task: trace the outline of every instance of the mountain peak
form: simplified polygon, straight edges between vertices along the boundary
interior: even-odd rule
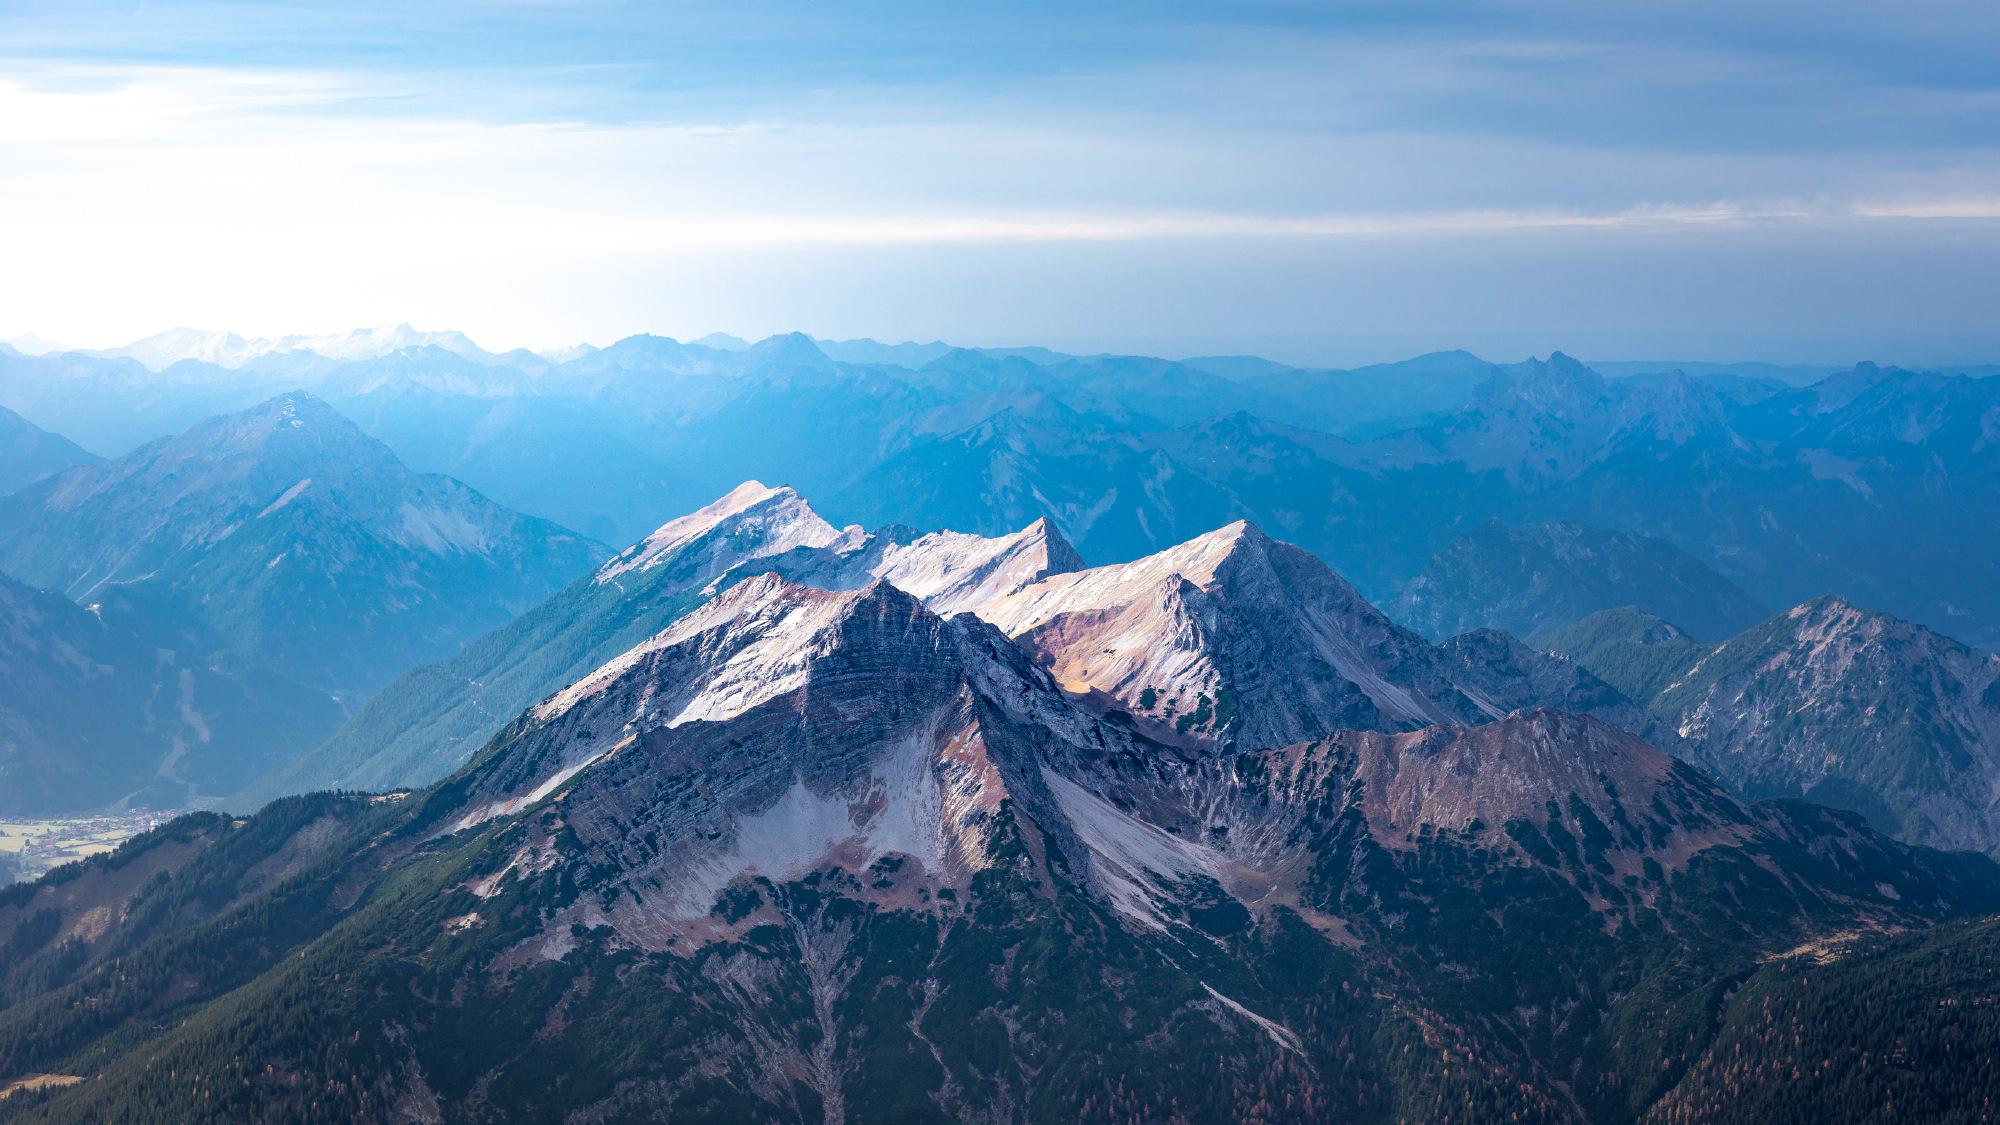
[[[413,472],[383,443],[311,393],[286,392],[235,414],[216,416],[109,461],[78,467],[0,506],[0,568],[88,601],[111,586],[145,583],[160,599],[295,681],[339,690],[371,690],[403,668],[439,658],[536,602],[602,558],[600,549],[570,532],[502,507],[451,478]]]
[[[1267,555],[1277,544],[1250,520],[1241,519],[1196,537],[1151,557],[1197,585],[1207,585],[1217,581],[1232,560]]]
[[[707,506],[665,524],[603,566],[595,579],[599,584],[610,582],[629,572],[651,568],[674,558],[685,548],[726,526],[756,533],[758,539],[757,558],[804,546],[826,546],[841,532],[819,516],[801,496],[788,486],[771,487],[750,479]],[[716,544],[716,552],[727,550],[727,544]]]
[[[1871,614],[1871,611],[1863,610],[1840,594],[1828,593],[1808,600],[1797,605],[1787,612],[1788,616],[1796,618],[1833,615],[1848,615]]]
[[[978,610],[980,615],[1042,656],[1065,688],[1137,716],[1161,737],[1261,747],[1284,745],[1342,728],[1395,729],[1476,717],[1482,710],[1455,686],[1443,657],[1420,638],[1397,627],[1321,561],[1295,547],[1272,540],[1248,520],[1238,522],[1133,562],[1050,576]]]
[[[348,463],[324,466],[330,471],[345,473],[396,461],[394,453],[325,401],[301,389],[283,393],[237,413],[214,417],[169,440],[170,447],[190,457],[205,458],[217,453],[242,453],[253,449],[293,451],[286,456],[340,457]]]
[[[1052,574],[1084,569],[1085,564],[1083,557],[1056,523],[1049,516],[1041,516],[1021,532],[1027,539],[1041,543]]]
[[[700,346],[725,351],[744,351],[752,346],[750,342],[739,337],[724,332],[713,332],[687,342],[692,346]]]
[[[830,364],[829,357],[809,335],[801,332],[791,332],[771,336],[754,344],[742,353],[750,366],[792,366],[822,368]]]
[[[1530,359],[1521,363],[1494,367],[1491,375],[1475,392],[1478,401],[1486,410],[1505,409],[1551,414],[1568,418],[1579,417],[1598,403],[1607,392],[1608,384],[1599,373],[1567,354],[1556,350],[1545,360]]]
[[[988,537],[948,531],[931,532],[903,542],[885,542],[880,558],[869,571],[875,579],[891,581],[942,615],[978,610],[1050,576],[1082,569],[1082,559],[1046,516],[1010,536]]]
[[[461,332],[451,330],[432,332],[418,331],[407,323],[331,334],[249,338],[230,332],[178,327],[92,355],[131,358],[151,370],[159,372],[176,363],[190,360],[231,369],[239,368],[267,355],[308,353],[339,361],[377,358],[414,347],[436,347],[465,358],[478,359],[486,354]]]

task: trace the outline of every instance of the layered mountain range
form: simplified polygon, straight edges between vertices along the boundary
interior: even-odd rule
[[[1140,357],[817,342],[796,334],[757,342],[642,337],[559,353],[485,353],[455,335],[389,331],[308,348],[272,348],[230,366],[184,357],[155,371],[131,357],[74,353],[0,356],[0,403],[97,451],[116,454],[220,411],[243,409],[279,391],[303,386],[351,416],[419,471],[450,473],[504,503],[610,542],[629,542],[747,478],[790,481],[844,521],[897,522],[999,536],[1046,515],[1094,562],[1130,561],[1243,517],[1321,556],[1378,601],[1389,601],[1449,544],[1493,519],[1517,529],[1558,522],[1663,540],[1773,607],[1834,591],[1981,645],[2000,640],[2000,605],[1987,554],[1944,528],[2000,520],[1990,443],[2000,381],[1858,365],[1800,384],[1799,372],[1699,364],[1684,372],[1626,364],[1615,379],[1566,356],[1499,366],[1459,352],[1351,371],[1304,370],[1241,357],[1181,363]]]
[[[2000,1024],[1984,1016],[2000,901],[2000,658],[1851,600],[1872,599],[1976,638],[1996,617],[1979,523],[1994,501],[1989,383],[1863,367],[1829,374],[1637,371],[1615,381],[1566,356],[1497,367],[1458,352],[1360,372],[1308,372],[1238,356],[1172,361],[876,343],[635,337],[607,348],[492,356],[454,335],[398,332],[316,341],[173,335],[117,355],[0,353],[0,399],[61,430],[71,410],[113,460],[80,459],[0,500],[0,568],[43,588],[0,579],[0,813],[211,802],[257,814],[198,813],[0,897],[0,1118],[28,1120],[1397,1120],[1656,1122],[1986,1115]],[[632,545],[619,553],[425,470],[444,470]],[[239,409],[128,450],[106,436],[195,409]]]
[[[319,689],[352,693],[368,691],[414,663],[443,655],[537,603],[603,557],[603,548],[558,526],[502,508],[456,480],[411,472],[384,446],[309,394],[287,394],[238,414],[221,416],[112,460],[77,466],[0,499],[0,572],[56,590],[88,606],[117,591],[220,638],[236,655]]]
[[[973,612],[944,617],[882,578],[845,591],[802,585],[769,571],[747,576],[521,715],[451,778],[401,799],[289,798],[248,820],[184,819],[70,875],[0,898],[0,1074],[84,1075],[17,1103],[24,1119],[319,1117],[401,1119],[1019,1120],[1445,1118],[1629,1121],[1709,1099],[1720,1045],[1743,1050],[1735,989],[1835,943],[2000,908],[2000,866],[1891,842],[1856,817],[1793,801],[1745,805],[1696,769],[1592,718],[1536,709],[1477,725],[1338,732],[1268,749],[1153,737],[1130,716],[1053,675],[1005,631]],[[1242,691],[1237,722],[1275,730],[1274,697]],[[1086,579],[1065,571],[998,597],[1002,606],[1052,581],[1074,593]]]

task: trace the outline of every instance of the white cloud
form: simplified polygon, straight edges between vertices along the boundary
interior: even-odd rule
[[[564,343],[616,323],[629,331],[684,314],[659,302],[701,300],[706,276],[738,302],[774,299],[802,254],[931,248],[1148,245],[1166,243],[1343,243],[1861,225],[1882,220],[1982,220],[2000,217],[1987,168],[1974,162],[1943,199],[1922,190],[1936,172],[1873,173],[1865,194],[1843,195],[1818,171],[1723,159],[1698,166],[1642,152],[1599,153],[1489,137],[1152,131],[1135,119],[1020,122],[1000,114],[955,116],[840,105],[751,120],[498,123],[411,105],[398,85],[364,76],[268,70],[19,66],[0,82],[0,237],[11,266],[0,274],[1,328],[105,345],[184,322],[269,334],[407,320],[466,328],[495,345]],[[1791,180],[1809,187],[1804,199],[1773,199],[1732,189]],[[635,291],[636,278],[677,280],[656,291]],[[756,311],[790,327],[778,305]],[[872,281],[886,301],[898,279]],[[1033,271],[992,283],[1022,284]]]

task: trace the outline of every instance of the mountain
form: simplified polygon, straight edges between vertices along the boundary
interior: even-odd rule
[[[1884,830],[1932,846],[2000,851],[2000,810],[1991,797],[2000,787],[2000,660],[1911,623],[1827,596],[1792,608],[1722,643],[1704,646],[1655,620],[1629,610],[1585,620],[1543,639],[1644,704],[1680,735],[1682,752],[1752,796],[1794,795],[1863,813]]]
[[[1242,357],[1230,357],[1228,362],[1189,360],[1190,365],[1243,381],[1248,389],[1282,406],[1264,414],[1268,418],[1332,434],[1361,438],[1413,425],[1439,413],[1464,409],[1471,403],[1477,387],[1490,376],[1494,365],[1466,351],[1447,351],[1347,370],[1305,370],[1274,365],[1261,371]]]
[[[1428,643],[1397,627],[1319,560],[1241,521],[1135,562],[1051,576],[977,610],[1044,662],[1066,690],[1131,714],[1152,736],[1257,747],[1280,746],[1342,728],[1393,729],[1493,717],[1456,686],[1444,661]]]
[[[1554,706],[1590,714],[1622,728],[1660,737],[1653,717],[1578,665],[1494,633],[1470,633],[1439,648],[1396,626],[1317,559],[1240,522],[1139,561],[1089,570],[1048,518],[1006,536],[914,531],[894,524],[871,533],[827,524],[795,491],[748,482],[716,502],[669,524],[552,599],[440,663],[412,670],[369,699],[339,731],[289,771],[245,793],[250,800],[328,787],[371,789],[426,784],[461,764],[514,714],[673,622],[722,589],[760,572],[826,591],[855,590],[884,579],[944,616],[967,611],[991,621],[1054,671],[1064,689],[1158,738],[1184,746],[1272,747],[1346,728],[1402,730],[1437,722],[1479,722],[1522,709]]]
[[[918,369],[953,350],[952,346],[939,341],[924,343],[909,341],[891,344],[865,338],[844,340],[816,339],[815,343],[830,357],[843,363],[886,364],[913,369]]]
[[[218,666],[207,659],[216,646],[204,637],[148,635],[124,624],[117,605],[91,613],[58,594],[0,577],[0,816],[38,816],[82,812],[118,804],[178,808],[232,789],[298,754],[336,723],[341,713],[333,700],[259,666]]]
[[[1563,625],[1602,610],[1631,605],[1670,620],[1693,636],[1715,640],[1732,635],[1769,615],[1746,591],[1690,555],[1660,538],[1555,522],[1517,531],[1491,520],[1449,544],[1405,588],[1390,610],[1394,617],[1431,637],[1442,637],[1477,628],[1497,628],[1523,637]]]
[[[191,360],[226,367],[238,367],[256,357],[272,350],[273,341],[248,339],[231,332],[178,327],[114,348],[104,349],[91,353],[108,358],[129,358],[156,372],[183,360]]]
[[[12,411],[0,406],[0,495],[16,491],[24,486],[68,468],[91,463],[100,459],[67,439],[40,429]]]
[[[376,788],[427,784],[461,765],[511,717],[680,618],[719,588],[765,569],[784,572],[803,582],[827,589],[854,589],[885,577],[945,614],[972,607],[1055,571],[1080,567],[1082,562],[1045,520],[1013,535],[991,538],[944,532],[921,535],[894,527],[872,535],[827,524],[796,491],[749,481],[696,512],[676,519],[545,602],[440,662],[408,671],[368,700],[348,722],[286,774],[254,789],[256,798],[327,787]]]
[[[28,356],[36,356],[73,350],[66,346],[32,334],[27,334],[6,340],[3,346],[21,355]]]
[[[457,331],[421,332],[404,324],[335,334],[286,336],[275,338],[245,338],[234,333],[177,327],[122,346],[90,353],[109,358],[131,358],[155,373],[185,360],[237,369],[268,355],[308,353],[330,360],[352,360],[382,357],[408,348],[436,347],[472,359],[489,355]]]
[[[82,1076],[21,1103],[24,1119],[512,1118],[781,1120],[1441,1119],[1636,1120],[1704,1068],[1729,991],[1773,958],[1807,945],[2000,908],[2000,869],[1987,859],[1898,846],[1850,816],[1786,801],[1745,807],[1693,768],[1586,717],[1531,711],[1481,726],[1353,733],[1224,757],[1187,753],[1081,705],[997,630],[968,613],[945,619],[887,583],[827,592],[764,575],[749,578],[522,716],[454,778],[398,800],[290,799],[245,822],[187,819],[74,871],[0,896],[1,1073]]]
[[[310,395],[288,393],[243,413],[215,418],[106,463],[77,467],[0,500],[0,569],[89,604],[124,586],[159,590],[155,600],[201,623],[238,654],[316,688],[357,692],[375,687],[411,665],[439,657],[533,604],[603,557],[600,547],[561,528],[502,508],[452,479],[410,473],[388,449]]]
[[[1599,612],[1536,636],[1536,643],[1589,669],[1627,697],[1643,703],[1651,701],[1711,650],[1662,618],[1629,606]]]
[[[739,351],[746,350],[751,346],[749,341],[723,332],[713,332],[689,342],[693,344],[724,351]]]

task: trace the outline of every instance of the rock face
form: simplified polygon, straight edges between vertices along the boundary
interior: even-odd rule
[[[1053,576],[978,608],[978,612],[1033,652],[1067,690],[1130,713],[1155,737],[1250,747],[1279,746],[1342,728],[1396,729],[1497,717],[1456,686],[1446,662],[1429,643],[1390,622],[1335,573],[1304,551],[1271,540],[1252,525],[1240,522],[1136,562]]]
[[[932,888],[966,888],[973,874],[992,865],[1001,808],[1054,808],[1044,768],[1071,770],[1113,746],[1133,755],[1141,743],[1074,706],[1000,634],[969,616],[947,621],[884,581],[857,591],[824,591],[765,575],[746,581],[539,706],[457,784],[443,822],[458,831],[519,811],[564,787],[563,815],[576,838],[592,840],[596,859],[637,892],[603,910],[584,904],[575,921],[586,926],[607,925],[652,949],[713,927],[709,915],[723,890],[741,879],[793,880],[831,863],[858,876],[891,855]]]
[[[945,614],[976,605],[1082,561],[1050,523],[1041,520],[1012,535],[990,538],[945,532],[920,535],[900,527],[867,534],[857,527],[835,529],[792,489],[749,481],[693,514],[671,521],[553,598],[436,665],[415,669],[387,686],[297,768],[248,795],[254,799],[333,786],[376,788],[427,784],[465,763],[508,719],[682,617],[719,591],[756,574],[772,570],[821,589],[854,590],[885,576]]]
[[[339,708],[333,699],[290,682],[266,668],[217,666],[205,660],[214,643],[200,636],[143,634],[121,623],[121,613],[90,613],[62,596],[0,577],[0,816],[43,816],[83,812],[127,802],[143,807],[182,808],[275,768],[307,748],[339,719]]]
[[[495,1106],[532,1118],[780,1121],[1440,1118],[1470,1105],[1503,1119],[1633,1121],[1671,1092],[1708,1046],[1718,999],[1766,959],[1837,934],[1915,924],[2000,906],[2000,866],[1891,843],[1854,817],[1789,802],[1746,807],[1696,769],[1588,717],[1533,710],[1480,726],[1340,733],[1280,748],[1218,755],[1157,740],[1063,689],[998,629],[970,613],[944,618],[888,583],[825,591],[764,574],[748,577],[527,712],[452,779],[373,810],[301,856],[303,802],[279,803],[231,839],[285,879],[239,908],[172,921],[67,963],[30,929],[25,967],[1,979],[55,981],[64,1000],[0,1008],[0,1074],[44,1072],[81,1050],[102,1061],[95,1077],[38,1107],[59,1120],[104,1119],[140,1101],[171,1119],[259,1119],[307,1109],[349,1118],[473,1116]],[[226,902],[243,884],[241,862],[219,870],[214,891],[174,882],[174,901]],[[133,849],[122,863],[171,870],[169,833]],[[0,934],[28,925],[0,901]],[[94,867],[80,886],[111,894]]]
[[[73,469],[0,500],[0,569],[88,604],[121,586],[143,585],[242,654],[309,685],[336,691],[367,691],[410,665],[442,655],[537,602],[603,557],[599,547],[553,525],[499,507],[453,479],[411,473],[384,447],[314,398],[292,393],[237,415],[216,418],[112,461]]]
[[[1584,621],[1549,640],[1614,682],[1623,680],[1678,738],[1684,753],[1750,795],[1794,795],[1861,812],[1882,828],[1912,841],[1950,848],[2000,849],[2000,657],[1989,656],[1915,625],[1829,597],[1804,603],[1718,645],[1701,646],[1655,621],[1629,614]]]
[[[1393,616],[1430,636],[1440,638],[1479,628],[1496,628],[1524,638],[1606,609],[1634,605],[1674,623],[1695,637],[1713,640],[1731,636],[1769,615],[1745,590],[1670,543],[1646,536],[1559,522],[1516,531],[1494,521],[1447,545],[1405,588],[1390,610]]]

